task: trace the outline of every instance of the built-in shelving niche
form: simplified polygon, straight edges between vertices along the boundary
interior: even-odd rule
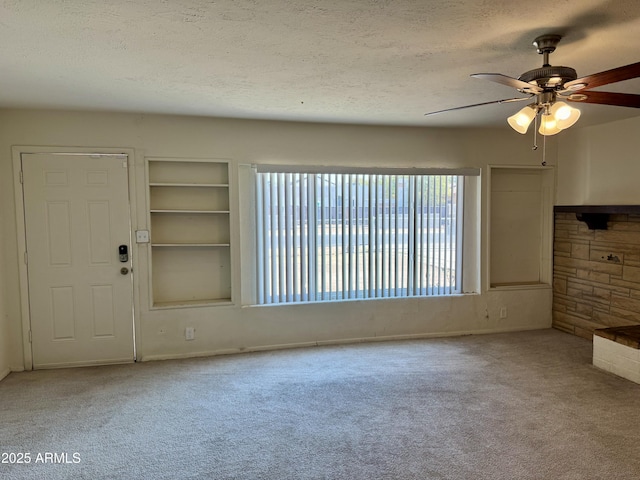
[[[191,159],[148,158],[149,218],[151,241],[151,260],[152,308],[161,308],[213,304],[227,304],[231,302],[231,252],[230,227],[229,165],[227,161]]]

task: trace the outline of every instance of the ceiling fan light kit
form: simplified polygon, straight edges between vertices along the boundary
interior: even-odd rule
[[[576,123],[581,114],[580,110],[573,108],[564,102],[553,99],[553,103],[547,104],[534,104],[528,105],[512,116],[508,117],[507,122],[514,130],[521,134],[525,134],[536,116],[540,113],[540,124],[539,133],[543,135],[554,135],[565,129],[570,127]]]
[[[471,75],[472,77],[484,79],[512,87],[520,92],[530,96],[481,103],[427,113],[428,115],[484,105],[534,99],[534,101],[507,119],[508,124],[518,133],[525,134],[533,121],[539,116],[539,133],[545,136],[554,135],[574,125],[581,116],[580,110],[573,108],[559,98],[571,102],[593,103],[607,105],[640,108],[640,95],[633,94],[591,91],[593,88],[640,77],[640,62],[578,78],[574,68],[563,66],[553,66],[549,64],[549,56],[556,48],[562,36],[554,34],[538,36],[533,43],[539,54],[543,55],[543,63],[542,67],[527,71],[516,79],[499,73],[480,73]]]

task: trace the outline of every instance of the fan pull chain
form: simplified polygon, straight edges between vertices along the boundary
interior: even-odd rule
[[[534,139],[533,143],[532,150],[535,151],[538,149],[537,141],[538,129],[538,115],[537,113],[534,119],[534,127],[533,131]],[[543,143],[542,162],[542,166],[546,166],[546,137],[547,136],[543,135]]]

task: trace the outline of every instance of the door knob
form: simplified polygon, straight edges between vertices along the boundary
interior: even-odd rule
[[[129,273],[129,269],[125,267],[123,267],[120,269],[120,273],[123,275],[127,275]]]

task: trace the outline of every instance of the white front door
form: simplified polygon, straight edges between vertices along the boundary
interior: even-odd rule
[[[22,154],[22,161],[30,314],[34,368],[131,362],[134,360],[133,299],[130,250],[131,240],[127,163],[127,155],[94,155]],[[119,255],[119,245],[126,246],[130,257],[122,262]]]

